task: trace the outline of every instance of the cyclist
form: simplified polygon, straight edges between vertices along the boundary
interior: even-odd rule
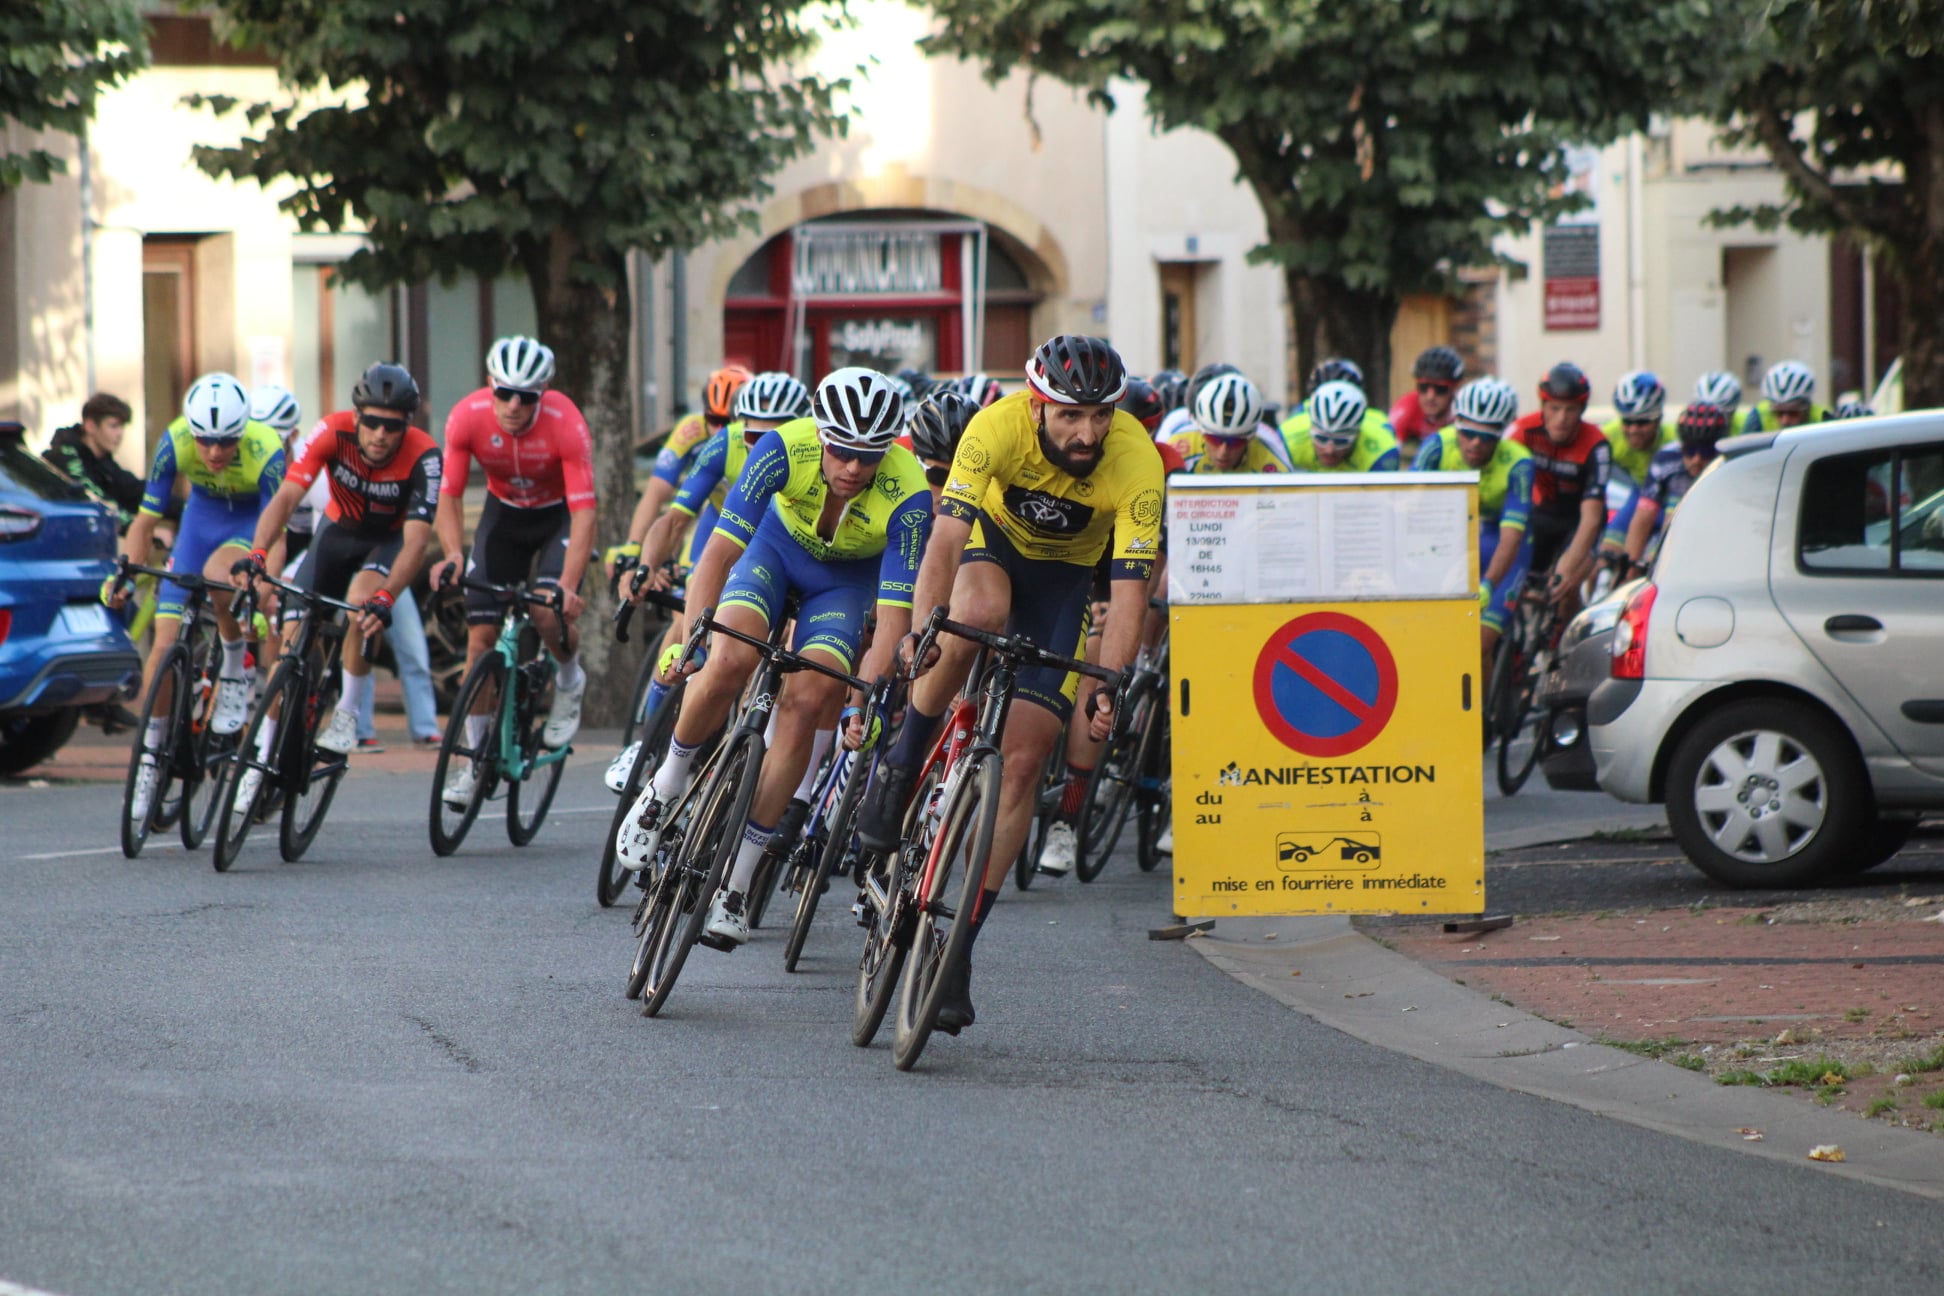
[[[1815,378],[1812,370],[1800,361],[1786,360],[1771,367],[1762,380],[1762,400],[1750,411],[1738,432],[1752,433],[1775,431],[1830,420],[1831,410],[1813,401]]]
[[[1684,409],[1678,422],[1678,444],[1661,449],[1654,458],[1626,539],[1626,552],[1632,573],[1644,570],[1645,556],[1652,538],[1674,511],[1696,479],[1717,454],[1717,444],[1729,432],[1729,418],[1716,406],[1695,402]]]
[[[1535,469],[1532,512],[1529,521],[1535,570],[1551,571],[1550,594],[1564,612],[1571,612],[1580,585],[1590,572],[1606,517],[1605,493],[1613,451],[1600,429],[1582,417],[1590,396],[1590,382],[1579,366],[1563,361],[1552,368],[1539,386],[1540,409],[1515,421],[1510,438],[1531,452]]]
[[[909,386],[915,397],[921,400],[930,394],[939,383],[924,370],[913,367],[907,367],[898,371],[897,376]]]
[[[1291,470],[1299,472],[1378,472],[1399,470],[1401,456],[1397,440],[1383,414],[1369,410],[1362,389],[1347,379],[1328,379],[1313,390],[1300,412],[1282,424],[1283,457]]]
[[[146,562],[156,526],[170,502],[178,473],[190,482],[168,570],[199,573],[211,581],[227,581],[233,562],[248,552],[261,509],[279,490],[286,463],[281,442],[275,431],[250,419],[248,395],[236,377],[216,371],[195,380],[185,397],[182,415],[170,424],[156,450],[139,510],[124,539],[123,555],[132,562]],[[222,736],[238,733],[248,719],[250,701],[245,660],[245,629],[231,613],[231,592],[219,589],[212,599],[222,652],[211,729]],[[158,592],[152,643],[142,685],[148,689],[158,663],[179,636],[186,591],[169,581]],[[151,763],[143,763],[131,812],[144,817],[157,780]],[[129,599],[129,588],[117,579],[110,584],[108,604],[118,609]],[[166,720],[151,720],[145,743],[152,749],[161,746]],[[156,714],[166,715],[167,698],[160,698]]]
[[[713,607],[720,623],[753,636],[765,636],[792,594],[797,600],[795,651],[821,656],[846,672],[855,666],[866,614],[875,599],[879,632],[860,672],[868,678],[888,671],[893,647],[910,627],[913,581],[931,522],[930,498],[917,456],[894,443],[903,419],[902,400],[883,374],[856,367],[835,370],[818,385],[812,417],[793,420],[763,436],[730,497],[687,588],[690,609]],[[795,674],[778,703],[774,735],[730,878],[713,902],[706,933],[720,944],[738,945],[748,940],[747,892],[780,814],[804,777],[814,737],[842,700],[842,684],[818,673]],[[723,636],[688,687],[669,750],[616,836],[617,862],[638,871],[652,860],[664,826],[660,816],[686,786],[697,750],[724,721],[757,665],[755,650]]]
[[[624,565],[639,559],[647,533],[675,495],[681,480],[707,441],[731,422],[736,394],[752,375],[746,368],[731,363],[711,373],[704,387],[702,412],[684,415],[669,433],[656,457],[655,465],[633,513],[626,542],[612,547],[604,553],[604,569],[611,578],[618,561]]]
[[[1731,373],[1721,370],[1706,371],[1697,380],[1693,395],[1693,402],[1713,405],[1728,415],[1732,434],[1739,435],[1744,431],[1750,411],[1738,409],[1743,393],[1741,382]]]
[[[364,642],[391,625],[394,602],[407,594],[430,543],[442,467],[439,447],[429,434],[409,424],[420,403],[420,390],[409,372],[394,363],[369,366],[352,390],[352,410],[329,413],[259,518],[251,554],[233,564],[232,571],[252,582],[264,573],[269,550],[315,481],[328,481],[329,500],[322,520],[292,582],[308,591],[358,604],[363,612],[350,620],[341,651],[342,685],[333,714],[315,739],[318,748],[343,755],[357,746],[357,716],[369,707],[372,668],[363,655]],[[244,787],[238,797],[253,799],[254,788]],[[286,621],[298,615],[295,608],[286,610]],[[264,735],[266,755],[272,735]]]
[[[444,556],[431,572],[432,589],[441,589],[461,568],[491,584],[520,582],[536,569],[538,582],[559,590],[562,611],[535,608],[533,622],[559,666],[542,740],[548,747],[564,747],[577,732],[586,677],[579,658],[576,622],[584,606],[576,590],[593,551],[595,502],[589,429],[572,399],[549,387],[555,373],[555,353],[534,339],[515,335],[496,340],[486,356],[487,385],[457,402],[447,418],[441,488],[433,526]],[[469,589],[465,596],[468,623],[467,670],[494,644],[504,612],[493,596]],[[485,472],[488,495],[468,553],[462,534],[463,497],[475,457]],[[463,805],[472,798],[473,762],[458,762],[442,794],[449,804]],[[475,751],[484,742],[488,715],[467,716],[466,742]]]
[[[287,466],[293,465],[316,433],[315,429],[301,437],[296,434],[301,421],[301,409],[296,397],[280,384],[265,384],[252,390],[250,394],[251,418],[278,432],[284,448]],[[317,509],[321,507],[327,490],[319,484],[314,486],[291,516],[284,530],[286,566],[293,565],[311,541],[316,522]]]
[[[1464,377],[1464,361],[1456,350],[1448,346],[1440,345],[1428,348],[1419,354],[1413,365],[1413,389],[1405,392],[1391,407],[1389,420],[1400,443],[1401,456],[1408,461],[1414,461],[1421,443],[1452,423],[1454,395]]]
[[[1003,397],[1005,393],[998,380],[983,372],[965,375],[951,382],[951,386],[961,394],[971,399],[978,407],[983,408],[992,404]]]
[[[1417,471],[1476,471],[1479,475],[1479,544],[1483,679],[1490,677],[1490,660],[1523,586],[1533,551],[1527,531],[1534,477],[1533,457],[1525,447],[1504,434],[1517,415],[1518,398],[1513,387],[1493,377],[1480,377],[1461,387],[1452,403],[1453,424],[1429,436],[1412,467]]]
[[[1125,668],[1138,648],[1159,539],[1164,479],[1155,444],[1134,418],[1115,409],[1128,380],[1120,356],[1103,339],[1059,335],[1041,345],[1026,366],[1027,387],[980,412],[961,441],[918,581],[916,606],[927,609],[949,602],[954,619],[990,630],[1007,627],[1054,652],[1079,649],[1094,566],[1112,546],[1111,608],[1101,659],[1109,670]],[[1035,791],[1048,753],[1060,739],[1076,688],[1074,679],[1046,669],[1022,669],[1002,740],[1004,783],[979,906],[971,919],[975,935],[986,919],[1008,870],[1024,844],[1037,802]],[[911,789],[940,721],[970,671],[975,645],[947,635],[911,692],[905,726],[887,753],[860,815],[860,836],[872,849],[894,849]],[[968,972],[944,990],[938,1027],[953,1034],[974,1020]],[[1092,715],[1092,738],[1106,739],[1112,724],[1111,693]]]
[[[1163,416],[1186,405],[1187,376],[1177,369],[1166,368],[1156,372],[1148,379],[1163,407]]]
[[[1197,396],[1191,429],[1175,436],[1169,444],[1181,455],[1184,470],[1192,474],[1282,471],[1283,465],[1256,436],[1264,406],[1260,390],[1245,376],[1235,373],[1219,376],[1202,387]]]
[[[1626,536],[1653,459],[1660,449],[1675,441],[1674,423],[1663,418],[1666,390],[1657,376],[1650,371],[1631,371],[1621,376],[1614,390],[1616,417],[1602,426],[1613,456],[1606,496],[1607,519],[1600,548],[1603,555],[1624,555]]]
[[[932,497],[934,513],[950,474],[952,461],[965,430],[980,408],[971,398],[951,389],[948,384],[928,397],[920,403],[909,425],[910,448],[918,457]]]
[[[1170,441],[1193,426],[1193,409],[1196,397],[1207,383],[1225,374],[1236,374],[1241,372],[1237,366],[1228,363],[1214,362],[1200,367],[1182,388],[1182,404],[1169,410],[1155,435],[1157,440]]]

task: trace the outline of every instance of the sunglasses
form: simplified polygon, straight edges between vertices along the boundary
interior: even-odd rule
[[[925,479],[930,486],[937,487],[944,487],[950,478],[951,470],[950,465],[938,465],[934,466],[925,466],[924,471]]]
[[[193,438],[195,443],[202,447],[212,449],[235,444],[237,439],[225,437],[199,437]]]
[[[1486,440],[1497,441],[1502,439],[1502,432],[1498,431],[1459,426],[1455,429],[1459,438],[1471,440]]]
[[[408,419],[395,417],[385,417],[361,413],[357,416],[359,424],[365,428],[390,434],[403,434],[410,426]]]
[[[1312,433],[1312,440],[1315,445],[1327,447],[1334,449],[1345,449],[1351,447],[1357,439],[1356,435],[1343,436]]]
[[[1415,384],[1416,390],[1419,394],[1439,394],[1448,393],[1453,390],[1453,385],[1449,383],[1420,381]]]
[[[1629,427],[1659,427],[1662,421],[1657,418],[1639,418],[1637,419],[1622,419],[1623,425]]]
[[[530,406],[538,403],[541,398],[540,392],[501,386],[493,388],[494,398],[502,402],[516,402]]]
[[[1204,438],[1211,446],[1227,449],[1233,449],[1246,446],[1253,438],[1245,436],[1240,437],[1208,434],[1204,434]]]
[[[860,451],[826,444],[827,451],[841,462],[849,464],[854,463],[870,466],[880,463],[886,455],[883,451]]]

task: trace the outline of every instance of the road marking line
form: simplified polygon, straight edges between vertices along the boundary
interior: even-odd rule
[[[18,857],[21,861],[37,861],[120,853],[120,846],[105,847],[31,854]],[[169,847],[157,847],[157,853],[168,853],[175,848]],[[0,1296],[8,1296],[7,1289],[0,1285]]]
[[[56,1294],[44,1290],[16,1284],[4,1279],[0,1279],[0,1296],[56,1296]]]

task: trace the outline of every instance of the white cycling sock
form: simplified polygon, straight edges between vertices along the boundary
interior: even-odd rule
[[[823,758],[833,743],[836,730],[819,730],[814,736],[809,761],[802,779],[793,797],[806,803],[810,800]]]
[[[774,828],[757,825],[752,817],[745,825],[738,853],[729,882],[729,889],[747,895],[759,864],[761,855]]]
[[[484,715],[468,715],[465,722],[465,738],[467,749],[477,753],[484,743],[490,716]]]
[[[168,722],[164,720],[156,720],[152,719],[146,724],[144,743],[145,748],[151,753],[160,747],[164,739]]]
[[[686,786],[690,770],[698,748],[685,746],[671,738],[669,749],[653,780],[654,794],[659,801],[670,802],[679,796]]]
[[[274,748],[278,724],[277,718],[273,716],[266,716],[259,731],[258,752],[258,759],[267,763]]]
[[[558,665],[555,685],[559,689],[571,692],[583,686],[586,678],[581,663],[580,655],[577,651],[566,661]]]
[[[346,666],[342,671],[341,692],[336,704],[336,710],[347,712],[356,717],[369,712],[375,687],[375,675],[354,676]]]
[[[225,679],[242,679],[245,674],[245,658],[247,647],[246,640],[240,637],[233,641],[226,639],[221,640],[222,662],[219,671],[219,677]]]
[[[764,745],[766,750],[774,747],[779,714],[773,706],[764,733]]]

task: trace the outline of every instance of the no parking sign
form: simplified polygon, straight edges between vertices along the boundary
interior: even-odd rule
[[[1187,568],[1170,586],[1174,679],[1175,908],[1183,916],[1349,912],[1478,913],[1484,908],[1481,743],[1475,485],[1471,474],[1176,479],[1170,524],[1171,564]],[[1185,554],[1175,536],[1193,537]]]

